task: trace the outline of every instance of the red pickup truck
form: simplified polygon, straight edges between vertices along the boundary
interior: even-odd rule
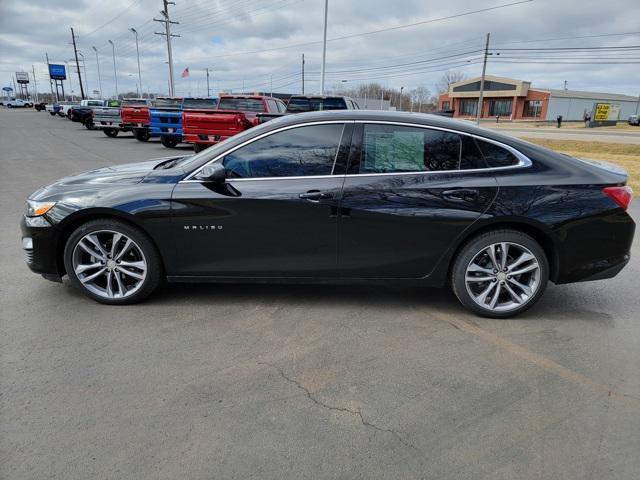
[[[211,145],[215,144],[254,126],[260,123],[257,114],[262,113],[283,113],[286,109],[286,105],[280,100],[272,97],[264,96],[238,95],[221,95],[217,109],[205,109],[191,108],[183,110],[183,142],[194,144],[194,152],[199,152]]]
[[[121,106],[121,116],[123,126],[130,128],[133,132],[135,138],[139,141],[145,142],[149,140],[150,136],[149,129],[150,118],[149,113],[149,109],[150,101],[147,99],[124,99]]]

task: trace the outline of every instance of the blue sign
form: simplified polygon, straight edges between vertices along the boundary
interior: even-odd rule
[[[9,87],[3,87],[2,90],[7,92],[12,91],[13,91],[13,88]]]
[[[64,64],[49,64],[49,74],[51,79],[56,80],[64,80],[66,79],[66,75],[65,66]]]

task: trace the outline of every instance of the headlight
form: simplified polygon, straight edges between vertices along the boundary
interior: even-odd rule
[[[43,215],[50,211],[57,202],[40,202],[36,201],[28,200],[26,206],[25,216],[30,217],[38,217]]]

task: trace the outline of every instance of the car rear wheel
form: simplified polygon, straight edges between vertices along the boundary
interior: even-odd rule
[[[179,142],[177,138],[169,136],[161,136],[161,142],[164,147],[169,148],[175,148]]]
[[[138,141],[143,142],[147,142],[150,138],[150,134],[148,130],[146,129],[138,129],[134,130],[134,136]]]
[[[454,262],[451,281],[454,293],[463,305],[481,316],[496,318],[505,318],[517,315],[531,307],[543,294],[548,281],[549,271],[548,261],[543,248],[532,238],[518,230],[493,230],[475,238],[462,247]]]
[[[198,153],[204,150],[209,147],[209,145],[203,144],[194,143],[193,145],[193,149],[195,153]]]
[[[102,130],[104,134],[109,137],[114,138],[118,135],[118,130],[116,129],[110,128],[106,128]]]
[[[49,112],[51,116],[55,116],[57,114],[54,112]]]
[[[84,125],[88,130],[95,130],[96,128],[91,118],[85,120]]]
[[[72,284],[92,299],[102,303],[115,305],[136,303],[144,299],[156,289],[162,278],[161,258],[149,237],[137,228],[121,221],[108,219],[89,221],[74,231],[67,241],[64,252],[64,264]]]

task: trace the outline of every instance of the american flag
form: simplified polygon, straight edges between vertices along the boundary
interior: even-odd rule
[[[181,75],[182,78],[185,78],[189,76],[190,75],[188,66],[183,71]]]

